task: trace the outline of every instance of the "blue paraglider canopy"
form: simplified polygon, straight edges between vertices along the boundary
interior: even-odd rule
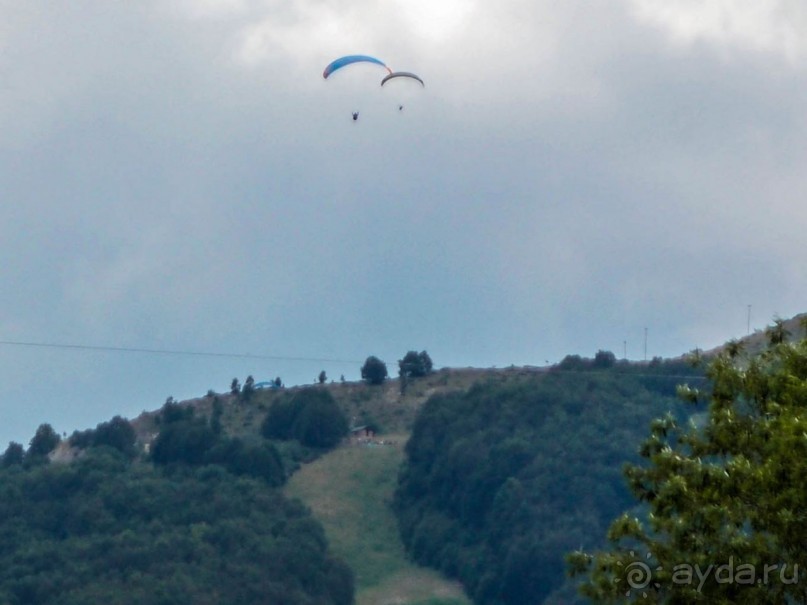
[[[385,68],[390,74],[393,71],[381,60],[371,56],[365,55],[348,55],[337,59],[328,64],[323,72],[323,78],[327,79],[332,73],[348,65],[361,62],[367,62],[379,65]]]

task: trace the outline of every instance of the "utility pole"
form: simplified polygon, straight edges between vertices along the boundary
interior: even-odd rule
[[[646,326],[644,329],[644,360],[646,363],[647,359],[647,337],[648,329]]]
[[[623,359],[627,360],[627,353],[626,344],[626,340],[623,340]]]

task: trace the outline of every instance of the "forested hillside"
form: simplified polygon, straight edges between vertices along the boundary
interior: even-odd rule
[[[671,408],[679,418],[685,414],[674,394],[677,383],[702,380],[686,362],[656,360],[646,365],[617,362],[611,353],[600,352],[593,360],[571,355],[554,368],[446,369],[377,384],[341,383],[264,390],[240,389],[179,403],[170,398],[162,408],[129,422],[118,417],[63,440],[45,423],[26,448],[12,443],[2,457],[0,504],[0,563],[0,602],[12,604],[97,603],[348,605],[354,601],[354,572],[331,554],[321,525],[304,506],[284,498],[280,489],[293,472],[338,446],[349,424],[363,423],[379,434],[394,429],[402,446],[411,431],[393,504],[406,551],[414,559],[458,579],[477,604],[571,603],[576,597],[574,587],[565,581],[563,554],[573,549],[601,547],[608,522],[631,504],[620,473],[624,462],[638,460],[636,450],[651,420]],[[391,556],[402,546],[390,543],[373,553],[349,555],[362,563],[362,602],[373,603],[408,585],[405,577],[367,576],[372,557]],[[386,506],[394,478],[378,482],[379,506]],[[335,494],[306,495],[316,508]],[[343,469],[346,484],[330,483],[345,492],[355,470]],[[350,456],[333,456],[332,465],[361,456],[359,449]],[[340,550],[352,542],[340,539]]]
[[[354,572],[331,553],[322,526],[301,503],[284,497],[282,489],[291,473],[339,445],[351,419],[379,430],[408,428],[428,393],[467,389],[485,370],[438,371],[403,390],[396,380],[377,385],[344,382],[301,387],[257,389],[250,376],[242,386],[234,379],[229,391],[178,403],[170,396],[162,407],[130,421],[117,417],[63,439],[49,424],[43,423],[27,445],[10,443],[0,460],[0,603],[12,605],[61,604],[216,605],[346,605],[354,602]],[[386,482],[391,492],[394,474]]]
[[[26,450],[14,443],[3,453],[0,474],[0,603],[11,605],[92,605],[111,603],[118,605],[257,605],[350,605],[353,601],[353,575],[348,566],[330,555],[322,527],[304,506],[283,496],[278,487],[287,479],[276,447],[266,441],[247,441],[223,433],[215,415],[210,418],[196,414],[193,408],[168,402],[154,420],[161,429],[148,455],[137,449],[133,427],[120,417],[90,430],[75,433],[66,444],[72,453],[69,463],[50,461],[60,439],[48,425],[42,425]]]
[[[468,392],[433,396],[421,410],[406,448],[407,460],[400,474],[395,504],[404,543],[414,560],[437,568],[461,580],[476,603],[483,605],[538,605],[550,598],[567,603],[576,598],[571,587],[565,586],[564,555],[573,549],[602,543],[609,522],[632,504],[621,472],[625,462],[638,462],[638,445],[646,434],[651,420],[669,411],[679,417],[693,410],[684,408],[675,396],[676,385],[687,380],[702,385],[703,379],[688,363],[656,360],[649,364],[618,363],[610,353],[600,352],[593,360],[569,356],[554,370],[507,381],[493,379],[479,383]]]

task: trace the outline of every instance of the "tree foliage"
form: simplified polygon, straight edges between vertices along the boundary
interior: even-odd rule
[[[220,423],[213,422],[209,423],[206,418],[196,416],[192,408],[169,402],[163,408],[159,417],[160,431],[151,448],[151,460],[157,465],[165,467],[179,465],[199,466],[214,464],[220,465],[235,475],[245,475],[263,480],[272,487],[284,484],[286,478],[281,457],[273,445],[267,442],[248,443],[238,438],[226,436],[221,430]]]
[[[306,403],[295,420],[292,430],[294,436],[304,445],[310,447],[329,449],[337,446],[348,433],[348,423],[347,418],[327,391],[320,391],[328,397],[319,397]]]
[[[564,588],[564,553],[605,533],[607,522],[630,504],[629,494],[623,483],[621,469],[625,460],[639,461],[633,447],[652,418],[670,408],[680,415],[684,408],[675,398],[674,382],[653,383],[646,368],[580,360],[580,369],[570,371],[559,370],[527,377],[479,384],[466,393],[434,396],[427,401],[416,418],[394,502],[404,544],[414,559],[460,579],[476,603],[483,605],[538,605],[552,594],[563,603],[572,601],[557,596]],[[691,371],[684,363],[661,363],[659,377]]]
[[[261,427],[261,432],[264,437],[268,439],[289,440],[294,438],[293,428],[296,420],[302,410],[304,403],[302,399],[293,395],[279,398],[271,405]]]
[[[130,423],[125,419],[116,415],[112,420],[98,424],[95,430],[75,431],[69,439],[70,446],[85,449],[91,447],[99,447],[104,446],[113,448],[128,456],[135,456],[135,448],[136,434]]]
[[[25,452],[22,444],[11,441],[2,456],[0,463],[3,467],[18,465],[22,464],[24,460]]]
[[[645,463],[628,465],[625,474],[633,496],[643,505],[643,515],[623,514],[612,523],[607,535],[612,549],[590,553],[578,551],[569,556],[570,570],[584,578],[582,592],[596,603],[620,603],[629,598],[648,603],[698,603],[779,604],[807,602],[807,591],[801,574],[807,571],[807,525],[805,517],[807,505],[807,340],[788,345],[781,321],[768,332],[770,346],[760,355],[748,358],[740,346],[731,346],[710,364],[707,373],[713,384],[709,396],[690,388],[681,388],[680,396],[688,402],[709,401],[708,415],[701,425],[683,424],[673,417],[657,418],[640,450]],[[638,587],[629,572],[638,568],[649,571],[643,584]]]
[[[170,422],[162,422],[160,431],[151,448],[151,458],[156,464],[166,465],[172,463],[183,463],[191,465],[198,465],[205,462],[209,452],[217,442],[218,437],[214,431],[207,423],[205,419],[191,416],[190,418],[177,420]]]
[[[428,353],[424,350],[419,353],[415,351],[409,351],[399,363],[399,374],[401,378],[413,378],[425,376],[431,372],[433,368],[433,363]]]
[[[365,361],[365,362],[361,369],[361,379],[372,385],[380,385],[385,381],[388,375],[387,367],[385,363],[375,356],[369,356]]]
[[[261,432],[266,438],[284,440],[295,439],[307,447],[329,449],[339,444],[348,432],[348,420],[328,390],[320,388],[305,388],[284,398],[279,398],[270,408],[261,428]]]
[[[253,376],[249,375],[246,379],[243,386],[239,397],[240,401],[245,403],[249,403],[254,395],[255,391],[255,381]]]
[[[30,441],[27,456],[32,459],[45,457],[57,447],[61,440],[59,436],[55,431],[50,424],[42,423],[38,428],[34,436]]]
[[[84,605],[109,602],[118,605],[168,604],[237,605],[350,605],[353,601],[353,576],[345,564],[329,555],[323,529],[299,502],[288,500],[264,482],[233,475],[219,466],[176,467],[169,477],[161,468],[135,461],[110,448],[92,448],[72,464],[43,464],[0,468],[0,589],[0,602],[10,605]]]

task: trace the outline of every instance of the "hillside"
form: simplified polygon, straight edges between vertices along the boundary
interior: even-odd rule
[[[439,572],[418,566],[409,560],[399,536],[397,520],[390,506],[397,483],[398,470],[404,458],[404,447],[418,413],[427,400],[437,395],[466,392],[482,380],[503,384],[546,373],[545,368],[512,368],[503,369],[442,369],[416,380],[409,380],[403,390],[397,378],[376,387],[362,383],[335,383],[256,391],[247,403],[234,394],[214,394],[178,403],[184,407],[194,408],[196,415],[211,416],[217,401],[223,411],[221,422],[226,433],[248,441],[257,439],[264,419],[273,403],[307,389],[327,390],[355,425],[371,425],[377,428],[379,439],[395,445],[350,444],[314,459],[298,452],[295,445],[278,444],[288,469],[295,471],[283,491],[287,496],[300,499],[323,526],[333,554],[351,567],[355,574],[357,605],[470,605],[459,583],[448,580]],[[157,423],[159,410],[143,414],[132,422],[142,448],[148,449],[160,428]]]
[[[779,320],[785,332],[786,340],[792,342],[807,337],[807,313],[802,313],[788,319]],[[753,333],[736,340],[742,343],[746,352],[751,355],[756,355],[765,349],[769,340],[768,332],[775,324],[775,323],[762,330],[757,329]],[[707,358],[713,357],[725,350],[727,344],[723,344],[702,352],[702,355]]]
[[[676,387],[686,375],[688,382],[702,383],[704,378],[684,361],[655,361],[649,365],[617,362],[611,354],[600,352],[593,360],[570,356],[554,369],[505,381],[480,381],[467,392],[436,395],[427,401],[417,419],[407,446],[393,505],[407,552],[419,563],[439,569],[461,581],[477,605],[540,605],[577,602],[572,585],[565,584],[564,555],[582,545],[601,544],[609,522],[632,505],[622,469],[625,462],[639,463],[638,446],[646,437],[652,420],[669,414],[683,423],[693,411],[676,397]]]
[[[405,459],[405,446],[422,410],[430,401],[461,397],[482,385],[491,393],[500,393],[505,400],[545,382],[549,377],[566,376],[567,389],[579,382],[580,372],[588,372],[593,364],[614,365],[613,371],[647,374],[638,380],[649,384],[661,381],[668,397],[677,378],[666,378],[665,372],[681,373],[680,364],[665,369],[664,364],[629,364],[613,360],[613,356],[599,354],[594,361],[572,355],[555,368],[515,367],[500,369],[442,369],[402,385],[396,378],[376,387],[362,383],[335,383],[256,391],[248,401],[230,393],[214,394],[181,403],[203,416],[212,416],[215,404],[224,410],[220,420],[226,433],[246,440],[258,438],[261,425],[273,404],[311,388],[329,392],[354,426],[367,425],[375,427],[379,440],[395,442],[395,446],[362,446],[352,443],[315,459],[297,451],[295,445],[278,445],[285,458],[286,468],[294,471],[283,492],[304,502],[323,526],[333,554],[346,562],[355,572],[357,605],[461,605],[469,603],[460,585],[437,572],[413,564],[399,534],[399,522],[391,506],[398,483],[399,468]],[[606,468],[587,463],[611,485],[620,483],[620,467],[646,430],[648,419],[664,410],[653,406],[644,412],[634,406],[606,416],[598,409],[587,429],[570,415],[570,423],[557,425],[567,432],[576,425],[590,432],[605,424],[615,430],[617,417],[622,419],[615,444],[600,443],[597,448],[609,450]],[[146,446],[158,431],[155,412],[150,412],[133,421],[139,440]],[[555,595],[561,602],[574,594],[570,587],[555,585]],[[619,390],[628,396],[640,387],[634,378]],[[542,441],[561,436],[551,429],[540,437]],[[551,447],[552,457],[570,448],[559,443],[560,449]],[[610,500],[621,491],[606,489]],[[612,502],[617,507],[625,501],[621,495]],[[642,390],[641,401],[646,401],[647,392]],[[555,563],[549,566],[562,576]]]
[[[425,377],[410,381],[402,391],[399,379],[393,377],[378,387],[359,382],[331,382],[321,385],[303,385],[287,388],[257,390],[248,405],[234,405],[240,398],[229,393],[210,393],[206,396],[179,402],[184,406],[194,407],[201,415],[211,415],[214,401],[219,400],[226,408],[222,420],[227,433],[236,436],[253,436],[258,434],[260,425],[270,406],[282,396],[304,389],[316,388],[328,390],[354,425],[373,424],[379,427],[381,433],[408,433],[414,424],[417,413],[431,396],[454,392],[466,392],[479,380],[506,382],[547,372],[551,367],[526,366],[522,367],[511,366],[506,368],[442,368]],[[147,445],[158,431],[155,422],[159,409],[142,414],[131,421],[141,445]],[[807,319],[807,312],[781,321],[789,341],[807,336],[807,330],[803,324]],[[769,327],[738,339],[750,355],[762,351],[768,340]],[[711,358],[725,350],[726,343],[700,352],[704,358]],[[633,362],[639,367],[649,362]]]
[[[182,401],[179,405],[192,407],[201,415],[211,415],[215,401],[221,402],[224,409],[222,423],[226,432],[232,436],[253,437],[259,434],[259,429],[271,405],[279,399],[304,389],[325,389],[333,396],[353,425],[376,424],[379,433],[408,433],[413,425],[418,411],[431,396],[444,393],[466,391],[481,379],[504,382],[527,376],[545,372],[546,368],[532,367],[511,367],[503,369],[443,368],[416,380],[410,380],[402,392],[400,379],[390,379],[378,387],[360,382],[332,382],[321,385],[307,385],[276,389],[261,389],[256,391],[248,403],[241,402],[239,397],[230,393],[213,393],[203,397]],[[159,432],[155,422],[160,410],[154,410],[142,414],[131,421],[141,445],[146,447]]]
[[[549,376],[568,375],[564,391],[575,388],[579,375],[593,369],[604,358],[616,373],[637,373],[639,382],[632,379],[619,387],[613,396],[613,413],[607,417],[598,412],[589,425],[564,416],[581,405],[569,399],[566,412],[552,412],[557,428],[542,429],[536,423],[536,437],[543,441],[560,437],[558,430],[567,435],[584,435],[590,440],[599,431],[618,436],[615,442],[596,441],[599,453],[608,452],[606,465],[600,465],[595,458],[582,465],[577,473],[601,482],[600,490],[611,495],[599,502],[586,499],[589,509],[610,502],[608,510],[596,513],[600,518],[591,534],[603,533],[602,523],[626,503],[620,466],[633,456],[634,449],[644,436],[650,419],[664,412],[662,408],[618,403],[619,397],[636,398],[649,402],[647,389],[655,390],[653,383],[663,382],[664,398],[671,398],[680,375],[690,372],[678,362],[665,370],[666,362],[638,363],[616,362],[611,355],[598,356],[593,361],[571,355],[554,368],[514,367],[500,369],[444,368],[402,385],[398,379],[390,379],[378,387],[352,381],[256,391],[248,402],[231,393],[214,394],[181,403],[209,416],[217,402],[224,411],[221,420],[227,434],[254,440],[272,404],[309,388],[328,391],[354,426],[372,426],[380,438],[397,445],[374,447],[345,446],[316,459],[292,446],[279,445],[288,469],[294,471],[283,492],[304,502],[323,526],[334,554],[349,564],[356,575],[356,601],[358,605],[419,604],[459,605],[469,602],[456,581],[450,581],[438,572],[413,565],[398,532],[398,523],[391,506],[398,483],[398,470],[405,459],[404,447],[426,402],[465,395],[481,385],[508,401],[528,385],[532,391]],[[158,431],[153,411],[133,421],[140,441],[146,446]],[[564,446],[537,448],[532,455],[557,457],[558,452],[574,452],[574,457],[586,458],[576,436]],[[546,602],[571,602],[575,597],[572,585],[552,583],[554,592]],[[762,330],[746,338],[749,352],[763,347],[768,338]],[[455,577],[458,573],[450,564],[415,553],[419,560],[448,570]],[[784,322],[784,329],[794,335],[801,335],[800,316]],[[556,576],[564,574],[554,558],[541,563]],[[569,533],[579,523],[572,520],[582,509],[561,523]],[[572,500],[558,500],[558,507],[573,510]],[[567,541],[556,536],[549,538],[547,544],[563,544]],[[707,357],[718,354],[723,347],[717,347],[703,354]],[[597,383],[596,390],[607,389],[606,383]],[[536,576],[536,581],[545,585],[548,580]],[[473,430],[484,431],[488,428],[483,425]],[[543,548],[538,541],[531,548]],[[582,393],[573,397],[579,403]],[[674,376],[663,376],[673,369]],[[585,538],[575,535],[578,542]]]
[[[357,605],[468,605],[463,585],[478,603],[522,603],[527,593],[537,598],[533,603],[576,602],[573,585],[564,582],[561,555],[590,536],[604,534],[604,522],[628,504],[620,471],[647,431],[649,420],[674,407],[675,385],[692,370],[682,359],[644,363],[618,362],[613,354],[601,351],[592,360],[571,354],[555,367],[512,367],[500,369],[444,368],[417,379],[390,379],[378,386],[349,382],[209,394],[144,413],[131,422],[138,452],[148,454],[168,428],[163,417],[168,406],[181,416],[183,409],[197,419],[186,427],[216,425],[232,452],[258,452],[267,446],[260,429],[273,406],[304,396],[328,395],[354,427],[363,426],[375,432],[367,444],[352,439],[330,452],[303,447],[298,441],[272,441],[289,481],[281,489],[285,495],[303,502],[323,529],[330,553],[353,569]],[[68,462],[83,453],[64,441],[49,458]],[[502,500],[522,491],[517,518],[501,512]],[[745,339],[750,352],[765,345],[767,334],[759,331]],[[801,336],[801,316],[780,323],[785,333]],[[462,581],[450,580],[439,571],[412,564],[412,557]],[[723,350],[719,347],[702,354],[707,358]],[[588,485],[598,484],[593,500]]]

